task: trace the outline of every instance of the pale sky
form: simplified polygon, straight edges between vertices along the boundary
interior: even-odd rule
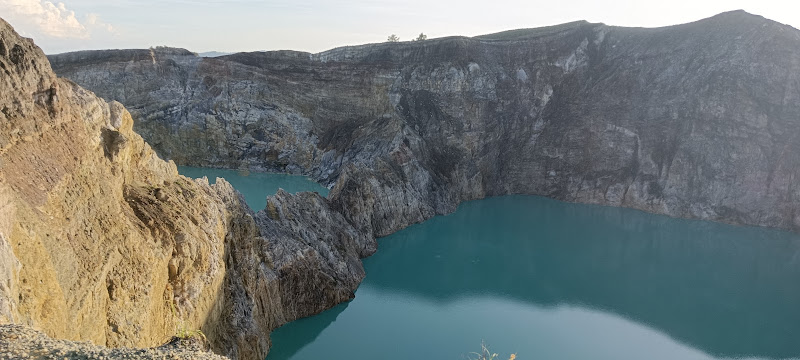
[[[67,0],[59,1],[37,0],[0,0],[0,16],[13,25],[20,34],[32,38],[49,54],[83,49],[142,48],[162,45],[186,48],[194,52],[217,51],[231,52],[287,49],[317,52],[340,46],[382,42],[391,34],[397,34],[401,40],[410,40],[421,32],[432,38],[455,35],[472,36],[513,29],[544,26],[579,20],[622,26],[658,27],[694,21],[726,11],[740,9],[800,28],[800,0],[664,0],[658,1],[636,0],[568,0],[472,0],[450,1],[415,0],[267,1],[245,0]]]

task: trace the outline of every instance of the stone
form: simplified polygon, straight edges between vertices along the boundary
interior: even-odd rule
[[[202,330],[214,352],[239,359],[263,359],[269,348],[268,332],[286,322],[318,312],[351,298],[364,273],[359,259],[376,251],[375,238],[454,209],[463,201],[504,194],[535,194],[570,201],[629,207],[667,215],[798,230],[800,195],[792,184],[800,169],[800,143],[796,139],[800,114],[800,36],[798,30],[737,10],[690,24],[654,29],[632,29],[580,22],[538,29],[523,29],[471,38],[451,37],[416,43],[377,44],[340,48],[316,54],[286,51],[237,54],[205,59],[183,49],[112,50],[55,55],[48,58],[57,72],[71,80],[57,78],[40,49],[1,23],[0,135],[0,323],[27,323],[58,339],[83,340],[112,347],[153,347],[169,340],[179,325]],[[157,154],[181,164],[303,173],[332,188],[329,196],[280,193],[268,199],[267,209],[254,213],[228,183],[179,177],[174,163],[161,160]],[[102,100],[81,86],[128,107]]]
[[[0,78],[0,259],[0,342],[21,352],[49,357],[76,346],[81,354],[99,354],[113,358],[195,358],[170,346],[161,350],[143,350],[164,344],[178,333],[202,331],[212,351],[236,359],[264,359],[269,348],[269,331],[289,321],[320,312],[350,298],[364,275],[360,259],[375,250],[374,238],[357,231],[320,196],[280,194],[280,211],[288,216],[272,220],[253,213],[233,187],[221,178],[212,186],[207,179],[192,180],[179,175],[174,163],[162,160],[135,131],[132,116],[119,102],[107,102],[73,82],[55,77],[43,52],[29,39],[20,37],[6,22],[0,19],[0,40],[11,53],[0,57],[0,66],[6,74]],[[135,351],[99,350],[73,341],[115,348],[143,348]],[[25,324],[45,333],[28,336],[30,329],[6,324]],[[305,228],[297,219],[319,223],[316,228]],[[0,357],[6,357],[6,346],[0,346]],[[171,50],[153,49],[160,55]]]
[[[733,11],[692,23],[653,29],[626,28],[581,22],[536,29],[523,29],[475,37],[449,37],[418,42],[376,44],[339,48],[316,54],[283,51],[243,53],[205,59],[183,50],[155,51],[155,59],[133,56],[136,50],[68,53],[49,57],[57,72],[109,99],[118,100],[134,110],[138,130],[160,154],[181,164],[301,173],[337,189],[329,200],[357,227],[380,237],[437,214],[452,212],[461,201],[506,194],[534,194],[570,201],[629,207],[665,215],[800,230],[799,194],[792,183],[800,168],[800,144],[794,139],[800,116],[799,30],[741,11]]]
[[[0,359],[128,359],[153,360],[157,359],[216,360],[223,360],[227,358],[208,352],[203,346],[202,339],[197,337],[186,339],[173,340],[159,347],[145,351],[138,349],[123,348],[111,349],[86,343],[52,339],[45,334],[25,326],[17,325],[0,325]]]

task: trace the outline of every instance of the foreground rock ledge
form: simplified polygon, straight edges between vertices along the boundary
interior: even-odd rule
[[[43,333],[21,325],[0,325],[0,360],[13,359],[23,360],[76,359],[126,359],[147,360],[151,359],[212,360],[226,360],[227,358],[206,351],[200,350],[190,342],[184,346],[165,346],[157,348],[143,349],[118,348],[112,349],[94,345],[87,342],[78,342],[52,339]]]

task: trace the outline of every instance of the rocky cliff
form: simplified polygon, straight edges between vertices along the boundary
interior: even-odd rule
[[[364,274],[358,259],[375,251],[374,238],[455,208],[461,201],[510,193],[538,194],[565,200],[630,207],[669,215],[793,229],[800,227],[799,196],[793,180],[800,169],[800,31],[747,13],[731,12],[691,24],[655,29],[627,29],[583,22],[469,38],[455,37],[409,43],[388,43],[336,49],[318,54],[285,51],[200,58],[185,50],[167,48],[72,53],[49,57],[55,70],[73,81],[57,78],[39,49],[0,21],[0,232],[0,321],[30,325],[52,336],[112,346],[153,346],[165,341],[179,326],[202,329],[216,352],[244,359],[264,358],[270,329],[348,299]],[[305,173],[333,188],[328,198],[280,193],[255,215],[228,184],[185,179],[155,153],[183,164]],[[99,99],[76,83],[113,102]]]
[[[338,214],[327,200],[315,194],[291,195],[282,192],[271,200],[268,210],[255,215],[233,188],[221,178],[212,186],[206,179],[192,180],[179,175],[173,162],[164,162],[133,129],[133,118],[119,102],[106,102],[68,79],[56,78],[45,55],[31,40],[20,37],[5,21],[0,20],[0,229],[0,324],[20,324],[37,328],[54,338],[86,341],[110,347],[153,347],[164,343],[177,333],[202,330],[215,352],[241,359],[264,359],[269,346],[268,331],[288,321],[318,312],[350,298],[364,274],[359,258],[374,251],[374,239],[361,234]],[[3,342],[28,333],[4,326]],[[0,348],[0,357],[13,356],[5,352]]]
[[[137,119],[137,129],[161,155],[187,165],[286,171],[306,174],[335,187],[330,197],[335,206],[360,229],[380,237],[439,213],[449,213],[463,200],[513,193],[544,195],[562,200],[630,207],[673,216],[793,229],[800,229],[800,191],[793,185],[800,166],[800,31],[738,10],[689,24],[654,29],[624,28],[580,22],[539,29],[518,30],[472,38],[454,37],[415,42],[378,44],[340,48],[317,54],[286,51],[238,54],[217,58],[201,58],[176,49],[68,53],[49,57],[56,71],[103,96],[126,104]]]

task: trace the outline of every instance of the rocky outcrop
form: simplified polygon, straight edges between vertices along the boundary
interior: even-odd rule
[[[294,196],[281,190],[277,194],[268,198],[267,206],[256,215],[256,221],[264,236],[268,241],[266,251],[270,254],[269,263],[274,269],[280,281],[282,307],[286,313],[287,320],[293,320],[326,310],[336,304],[352,299],[354,290],[364,277],[364,271],[359,259],[373,254],[377,248],[374,238],[353,228],[339,213],[332,211],[327,200],[316,193],[304,192]]]
[[[179,175],[173,162],[163,162],[133,129],[133,118],[119,102],[106,102],[69,80],[56,77],[42,51],[31,40],[20,37],[6,22],[0,20],[0,151],[0,324],[21,324],[40,329],[53,338],[83,341],[110,347],[153,347],[164,343],[177,333],[202,330],[216,353],[242,359],[264,359],[269,347],[269,331],[288,321],[319,312],[349,298],[364,275],[359,258],[375,250],[374,239],[360,234],[322,198],[309,194],[295,196],[283,193],[271,201],[274,211],[256,215],[245,204],[240,195],[221,178],[212,186],[206,179],[192,180]],[[10,327],[11,336],[24,336],[27,329]],[[299,222],[314,219],[318,227],[302,227]],[[153,55],[133,51],[123,56]],[[111,52],[108,61],[122,55]]]
[[[374,238],[455,208],[461,201],[510,193],[539,194],[565,200],[631,207],[669,215],[798,229],[798,191],[792,183],[800,168],[798,132],[800,113],[800,34],[798,30],[741,12],[731,12],[692,24],[656,29],[627,29],[583,22],[469,38],[455,37],[409,43],[388,43],[336,49],[318,54],[291,52],[250,53],[203,59],[185,50],[164,48],[63,54],[49,58],[59,73],[77,82],[56,78],[41,51],[0,21],[0,225],[0,322],[31,325],[58,339],[87,340],[101,345],[151,347],[167,340],[177,327],[201,328],[216,352],[242,359],[263,358],[268,349],[268,332],[282,323],[318,312],[350,297],[364,274],[358,259],[375,251]],[[328,198],[281,193],[269,199],[266,208],[254,214],[226,182],[191,181],[178,175],[173,163],[161,161],[155,152],[183,164],[305,173],[333,188]],[[129,107],[99,99],[76,83]],[[154,147],[156,152],[132,130],[134,125]]]
[[[381,236],[439,213],[449,213],[463,200],[513,193],[544,195],[562,200],[630,207],[673,216],[794,229],[800,228],[799,193],[793,182],[800,168],[798,132],[800,105],[800,31],[738,10],[689,24],[653,29],[634,29],[579,22],[546,28],[512,31],[473,38],[453,37],[418,42],[378,44],[341,48],[317,54],[290,52],[244,53],[206,60],[172,50],[146,58],[119,55],[115,60],[103,60],[104,53],[84,52],[50,56],[56,71],[110,99],[119,100],[132,109],[140,131],[162,155],[183,164],[285,171],[307,174],[339,189],[331,194],[331,202],[360,229]]]

